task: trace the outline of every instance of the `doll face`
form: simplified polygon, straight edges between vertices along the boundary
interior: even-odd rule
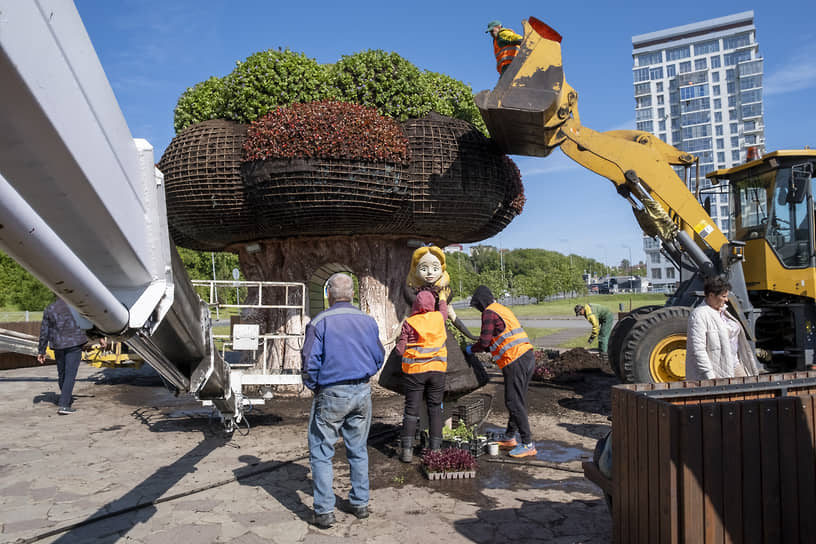
[[[443,272],[441,263],[438,258],[429,252],[422,256],[417,265],[415,270],[417,275],[427,284],[433,284],[441,277]]]

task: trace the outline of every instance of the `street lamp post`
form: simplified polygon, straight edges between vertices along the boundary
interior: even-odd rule
[[[632,262],[631,251],[631,247],[625,244],[622,244],[622,247],[627,248],[629,257],[628,261],[627,274],[631,276]]]

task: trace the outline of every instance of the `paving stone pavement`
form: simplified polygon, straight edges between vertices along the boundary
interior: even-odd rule
[[[338,498],[337,524],[328,531],[311,526],[311,484],[306,444],[309,399],[276,399],[247,418],[253,427],[247,435],[226,436],[205,408],[189,397],[176,397],[157,384],[150,372],[125,369],[99,369],[82,365],[75,390],[75,415],[57,416],[55,366],[0,371],[0,437],[0,542],[185,544],[214,543],[316,543],[346,541],[373,544],[403,542],[407,535],[421,536],[423,543],[498,542],[601,543],[611,540],[611,521],[599,489],[581,477],[579,457],[560,462],[562,469],[481,461],[475,480],[429,482],[422,477],[416,465],[399,464],[388,445],[371,445],[371,517],[360,521],[342,510],[349,486],[348,471],[341,449],[335,459],[335,488]],[[585,416],[582,423],[573,425],[543,417],[533,418],[534,433],[544,448],[564,443],[587,456],[607,421],[604,416]],[[400,424],[401,400],[375,396],[372,435]],[[507,414],[495,404],[489,423],[503,426]],[[590,426],[593,432],[576,433],[576,429]]]

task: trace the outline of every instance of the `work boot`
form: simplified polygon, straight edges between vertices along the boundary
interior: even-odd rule
[[[405,463],[411,463],[413,456],[413,437],[401,437],[401,446],[399,460]]]
[[[441,449],[442,437],[431,437],[429,440],[429,449],[432,451],[439,450]]]
[[[319,528],[324,529],[331,528],[336,521],[333,511],[328,513],[320,514],[315,513],[313,519],[312,523]]]

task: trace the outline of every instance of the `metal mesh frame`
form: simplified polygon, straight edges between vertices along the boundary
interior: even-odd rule
[[[168,216],[174,243],[191,249],[212,250],[251,240],[312,236],[378,234],[417,237],[443,242],[466,242],[482,240],[500,232],[517,214],[509,205],[522,189],[517,168],[469,123],[433,113],[425,118],[408,120],[401,125],[409,141],[411,163],[406,165],[339,159],[281,159],[242,163],[242,148],[247,126],[224,120],[205,121],[187,128],[172,141],[158,165],[165,175]]]

